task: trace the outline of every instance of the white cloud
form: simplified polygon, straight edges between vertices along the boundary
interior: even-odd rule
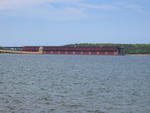
[[[142,9],[143,7],[139,5],[126,5],[125,8],[134,9]]]
[[[84,18],[87,18],[88,16],[88,15],[85,10],[81,8],[65,7],[60,9],[56,8],[46,9],[41,9],[37,10],[39,9],[35,10],[37,9],[31,10],[33,9],[29,10],[28,11],[28,15],[27,13],[28,17],[30,14],[30,17],[37,18],[52,20],[76,20]]]
[[[84,9],[82,8],[78,8],[69,6],[57,7],[57,8],[51,3],[71,3],[69,4],[77,3],[82,1],[84,0],[0,0],[0,14],[4,16],[9,16],[31,18],[38,18],[54,20],[67,20],[72,19],[70,20],[77,19],[86,18],[88,15]],[[43,5],[47,7],[41,7],[41,5]],[[49,4],[48,7],[46,5]]]
[[[33,5],[43,4],[50,3],[58,3],[56,2],[63,3],[67,3],[67,2],[71,3],[75,2],[73,3],[77,2],[82,1],[84,0],[0,0],[0,9],[16,8],[20,7],[19,8],[24,6]]]
[[[0,0],[0,9],[18,8],[22,8],[22,7],[38,5],[45,4],[50,3],[48,4],[55,3],[71,3],[77,6],[79,6],[89,8],[104,10],[109,10],[119,8],[143,8],[139,5],[133,5],[135,4],[131,5],[129,3],[131,2],[127,2],[129,4],[126,4],[126,2],[122,2],[118,2],[118,6],[117,3],[113,2],[115,3],[111,2],[111,4],[98,4],[94,5],[89,3],[89,4],[84,3],[88,0]]]
[[[68,7],[57,8],[53,7],[45,8],[47,7],[42,8],[34,7],[35,8],[30,7],[28,8],[23,9],[25,8],[21,8],[18,10],[14,10],[0,11],[0,15],[2,16],[13,17],[29,18],[36,19],[57,20],[77,20],[85,18],[88,18],[89,16],[89,15],[86,11],[86,10],[82,8]]]
[[[42,18],[59,20],[78,19],[90,17],[88,16],[92,14],[89,11],[88,13],[88,9],[93,9],[101,11],[101,10],[105,10],[110,11],[116,9],[139,9],[143,7],[136,5],[131,5],[123,3],[121,4],[117,4],[113,3],[109,4],[94,4],[86,3],[87,0],[0,0],[0,15],[9,16],[18,16],[25,17],[30,18],[28,17],[35,18]],[[56,4],[54,5],[53,3],[66,3],[65,5],[61,5],[61,7],[55,7]],[[47,5],[48,3],[48,7]]]
[[[13,9],[16,8],[20,8],[28,6],[32,6],[36,5],[45,4],[50,3],[48,4],[55,3],[71,3],[77,6],[79,6],[87,8],[91,8],[103,10],[109,10],[117,8],[113,5],[95,5],[83,3],[87,0],[0,0],[0,9],[11,9],[9,8]]]
[[[84,3],[80,3],[77,5],[84,7],[96,9],[105,10],[110,10],[118,8],[117,7],[113,5],[99,5],[85,4],[86,3],[82,4]]]

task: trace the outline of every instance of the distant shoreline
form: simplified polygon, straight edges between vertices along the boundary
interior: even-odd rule
[[[126,54],[124,55],[131,56],[150,56],[150,54]]]
[[[124,54],[123,56],[150,56],[150,54]],[[12,53],[0,53],[1,54],[14,54]],[[39,54],[29,54],[32,55],[41,55]],[[98,56],[105,56],[103,55],[95,55]],[[50,54],[53,55],[58,55],[56,54]],[[117,56],[121,56],[123,55],[116,55]],[[49,55],[47,54],[45,54],[45,55]],[[112,55],[112,56],[116,56],[114,55]],[[23,54],[22,53],[22,55],[23,55]],[[24,55],[25,55],[25,54],[24,53]],[[26,55],[27,55],[27,54],[26,53]],[[108,56],[109,56],[109,55],[108,54]],[[43,55],[44,55],[44,54],[43,54]],[[110,55],[110,56],[111,56],[111,55]]]

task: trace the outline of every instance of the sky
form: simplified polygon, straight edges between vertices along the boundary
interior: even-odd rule
[[[50,45],[62,45],[76,43],[150,43],[150,0],[0,0],[0,46],[23,46]]]

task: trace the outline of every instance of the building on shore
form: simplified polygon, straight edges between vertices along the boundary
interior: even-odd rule
[[[120,47],[98,47],[84,46],[80,47],[76,46],[25,46],[21,47],[3,47],[7,50],[10,50],[19,51],[18,53],[20,52],[21,53],[20,51],[29,52],[32,54],[32,53],[45,54],[57,54],[62,55],[60,54],[69,55],[124,55],[124,48]]]
[[[39,50],[40,54],[60,54],[64,55],[62,54],[69,55],[124,55],[124,48],[120,47],[86,47],[82,46],[84,47],[68,46],[41,46],[43,47],[39,46],[26,46],[19,48],[23,51],[38,52]]]

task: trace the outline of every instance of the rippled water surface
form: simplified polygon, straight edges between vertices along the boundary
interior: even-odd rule
[[[150,56],[85,56],[45,55],[11,55],[1,54],[0,57],[0,113],[150,113]]]

